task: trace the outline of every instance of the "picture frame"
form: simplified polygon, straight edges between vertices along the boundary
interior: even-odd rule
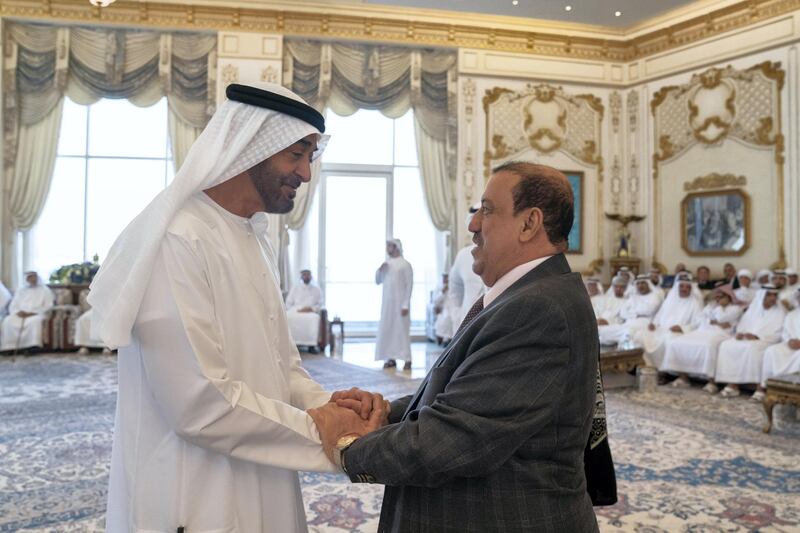
[[[562,172],[567,178],[573,190],[574,206],[574,220],[572,228],[569,235],[567,254],[583,254],[583,233],[584,208],[583,204],[584,190],[584,172],[578,171],[562,170]]]
[[[690,193],[681,201],[681,240],[683,250],[690,256],[739,256],[744,254],[750,246],[750,197],[743,189],[725,189]]]

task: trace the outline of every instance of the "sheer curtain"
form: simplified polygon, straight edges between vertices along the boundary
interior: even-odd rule
[[[442,231],[453,230],[453,187],[456,169],[455,155],[456,151],[457,59],[454,51],[419,49],[374,45],[336,44],[305,40],[287,40],[284,45],[284,84],[320,110],[330,109],[339,115],[348,116],[360,109],[377,109],[390,118],[399,118],[413,107],[417,129],[417,146],[424,186],[426,203],[435,227]],[[292,225],[305,222],[305,212],[292,216]]]
[[[88,105],[102,98],[126,98],[139,107],[150,106],[166,95],[169,103],[171,141],[176,164],[180,162],[191,144],[213,114],[215,99],[216,34],[188,33],[164,33],[151,31],[66,27],[10,22],[4,28],[6,36],[4,70],[5,85],[3,127],[5,147],[4,158],[4,202],[2,232],[2,278],[8,284],[17,285],[19,273],[15,271],[18,232],[30,228],[40,215],[48,193],[57,147],[63,98],[66,94],[75,102]]]

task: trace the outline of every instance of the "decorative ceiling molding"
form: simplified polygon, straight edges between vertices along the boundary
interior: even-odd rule
[[[558,31],[543,21],[537,21],[527,29],[523,24],[511,25],[496,28],[492,17],[474,17],[474,23],[465,23],[466,15],[442,12],[435,22],[428,17],[421,21],[414,13],[400,10],[394,15],[384,10],[372,12],[361,5],[355,10],[339,5],[323,5],[313,10],[238,7],[121,0],[105,8],[93,6],[86,0],[0,0],[0,16],[37,20],[53,20],[100,24],[155,27],[214,31],[227,30],[279,33],[292,36],[368,41],[392,42],[422,45],[484,49],[549,56],[624,62],[632,61],[755,24],[800,9],[800,0],[746,0],[673,25],[631,38],[622,33],[617,37],[611,32],[606,33],[609,38],[598,37],[602,32],[582,30],[577,24],[572,36],[562,29]]]

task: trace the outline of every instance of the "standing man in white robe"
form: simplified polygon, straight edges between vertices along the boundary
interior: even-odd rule
[[[376,271],[376,284],[383,285],[381,314],[376,341],[375,356],[376,361],[385,360],[383,368],[393,368],[397,366],[396,359],[405,360],[404,370],[410,370],[412,365],[410,338],[410,302],[413,285],[413,270],[411,264],[403,257],[402,242],[398,239],[389,239],[386,243],[387,260]]]
[[[776,287],[767,285],[761,288],[759,292],[737,325],[735,338],[724,341],[720,345],[714,378],[717,383],[728,383],[721,393],[722,397],[734,397],[740,394],[739,384],[760,384],[764,353],[769,346],[780,341],[785,312],[778,302],[778,291]]]
[[[276,84],[254,86],[228,85],[227,96],[195,143],[173,181],[123,230],[93,282],[89,299],[94,311],[94,328],[108,347],[119,347],[119,388],[106,520],[106,531],[294,533],[307,530],[297,470],[334,471],[321,446],[318,429],[308,410],[315,408],[316,417],[336,412],[339,434],[360,434],[375,427],[385,412],[380,395],[363,395],[359,414],[329,402],[332,397],[306,374],[289,332],[278,282],[275,255],[266,237],[267,213],[286,213],[292,209],[297,188],[311,179],[310,165],[325,143],[323,117],[293,93]]]
[[[665,354],[661,369],[663,372],[678,373],[678,378],[672,382],[674,387],[685,388],[690,387],[689,375],[705,376],[709,381],[703,389],[714,395],[718,390],[714,382],[714,376],[719,345],[733,336],[733,330],[742,313],[742,306],[733,304],[730,294],[720,291],[715,293],[715,301],[707,305],[704,309],[697,329],[684,335],[673,338],[667,342]]]
[[[310,270],[301,270],[301,283],[293,286],[286,298],[287,318],[291,335],[296,345],[308,347],[310,353],[317,353],[320,324],[320,312],[323,301],[321,289],[312,281],[312,275]]]
[[[795,292],[795,309],[785,317],[782,333],[782,343],[768,347],[764,354],[762,370],[762,380],[755,395],[757,399],[763,399],[767,380],[779,375],[800,372],[800,287]]]
[[[39,276],[36,272],[26,272],[25,277],[26,285],[18,290],[12,299],[9,308],[9,315],[4,318],[0,330],[0,350],[5,351],[26,349],[43,347],[43,324],[54,305],[55,296],[49,287],[41,283]]]
[[[476,245],[470,244],[458,250],[449,273],[449,294],[448,298],[452,314],[451,319],[452,328],[449,337],[453,337],[458,327],[475,301],[486,292],[486,288],[482,280],[472,269],[473,260],[472,251]],[[477,204],[470,207],[465,221],[468,227],[472,217],[481,206]]]
[[[693,281],[686,279],[678,279],[671,289],[665,301],[647,328],[648,329],[640,332],[640,341],[644,349],[644,358],[648,365],[653,366],[661,370],[664,357],[665,345],[670,340],[690,332],[695,328],[702,312],[702,306],[693,294]]]

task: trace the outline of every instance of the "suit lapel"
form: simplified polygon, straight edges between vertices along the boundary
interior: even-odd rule
[[[402,419],[406,418],[416,407],[430,381],[433,370],[441,366],[454,351],[466,332],[470,329],[480,316],[502,305],[523,287],[547,277],[572,272],[563,254],[557,254],[542,263],[518,280],[507,289],[478,315],[473,319],[473,323],[463,328],[452,340],[450,344],[439,357],[416,392],[403,415]]]

